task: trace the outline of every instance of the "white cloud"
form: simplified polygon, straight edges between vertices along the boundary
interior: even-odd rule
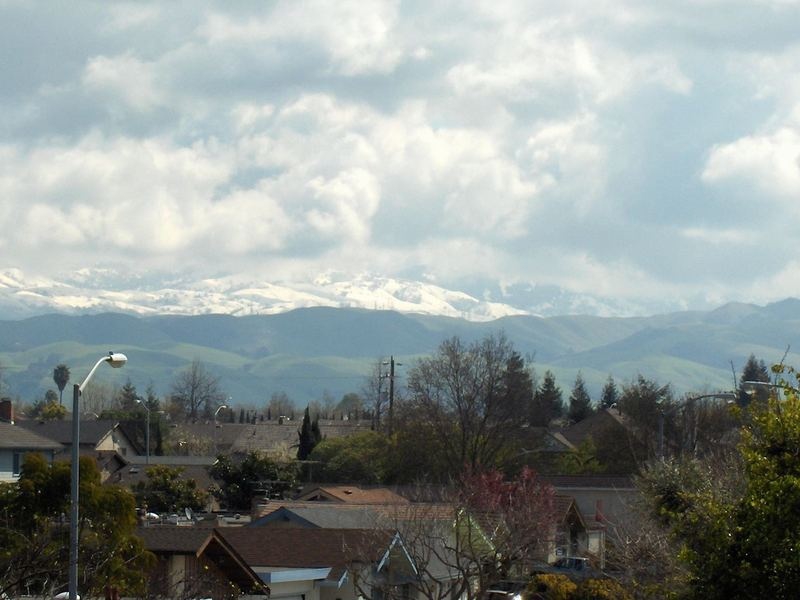
[[[213,44],[252,44],[256,45],[277,44],[288,41],[322,46],[329,59],[331,68],[345,76],[391,72],[407,52],[394,30],[397,20],[398,2],[375,0],[344,0],[333,3],[319,0],[300,3],[288,1],[280,2],[269,15],[237,17],[217,13],[210,15],[198,32]]]
[[[145,111],[164,103],[165,97],[162,91],[157,84],[155,71],[152,65],[140,60],[128,52],[124,54],[112,57],[100,56],[94,57],[89,60],[85,68],[82,81],[90,94],[102,94],[112,98],[120,100],[136,110]]]
[[[798,209],[797,197],[800,192],[800,132],[793,128],[786,127],[770,134],[747,136],[739,139],[732,143],[719,145],[713,148],[701,176],[708,183],[715,183],[727,180],[739,180],[749,183],[777,200],[781,200],[786,207],[794,210]]]

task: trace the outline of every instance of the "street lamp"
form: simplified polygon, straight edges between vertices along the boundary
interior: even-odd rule
[[[71,467],[70,528],[69,591],[69,600],[77,600],[78,562],[78,542],[79,533],[78,529],[79,507],[79,437],[80,424],[79,399],[82,392],[98,367],[103,363],[107,363],[112,367],[117,368],[122,367],[127,361],[125,354],[109,352],[107,356],[102,357],[93,367],[81,384],[74,384],[73,391]]]
[[[219,426],[217,421],[217,417],[219,412],[224,409],[230,408],[224,404],[218,407],[214,413],[214,444],[215,454],[219,453],[218,452],[217,441],[217,429]]]
[[[732,404],[736,398],[736,394],[732,392],[719,392],[717,393],[706,394],[688,398],[666,411],[659,406],[659,421],[658,425],[659,445],[659,456],[660,460],[664,460],[664,427],[665,417],[688,405],[700,400],[716,398],[724,398],[728,400],[727,404]]]
[[[746,393],[753,393],[759,388],[764,388],[785,390],[789,390],[795,393],[800,392],[798,389],[790,386],[774,383],[759,381],[742,381],[742,387]]]
[[[146,454],[146,464],[149,465],[150,463],[150,410],[146,403],[140,398],[137,398],[136,401],[138,403],[145,409],[146,413],[146,430],[145,434]]]

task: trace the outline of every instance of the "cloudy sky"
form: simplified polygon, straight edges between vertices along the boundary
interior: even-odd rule
[[[114,2],[0,2],[0,268],[19,268],[29,275],[52,276],[84,267],[110,267],[155,273],[183,272],[202,277],[236,273],[273,281],[307,280],[331,271],[347,276],[365,273],[429,281],[455,289],[492,283],[500,288],[531,285],[608,298],[639,307],[667,300],[679,307],[709,307],[731,300],[763,302],[797,294],[800,281],[800,2],[789,0],[603,1],[458,1]]]

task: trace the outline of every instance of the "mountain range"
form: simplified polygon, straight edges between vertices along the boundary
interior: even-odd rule
[[[328,393],[337,399],[347,392],[360,390],[375,362],[395,356],[399,385],[416,358],[433,352],[444,339],[456,335],[469,342],[502,331],[532,366],[539,379],[547,368],[553,371],[566,399],[579,371],[595,399],[609,374],[622,386],[639,375],[672,385],[677,394],[732,389],[735,375],[751,353],[771,364],[783,359],[790,365],[800,365],[800,355],[790,351],[800,337],[800,301],[793,298],[764,306],[736,303],[708,311],[682,311],[646,317],[542,316],[515,314],[480,320],[393,310],[313,306],[269,314],[152,314],[109,312],[85,314],[44,314],[30,317],[0,320],[0,360],[4,395],[30,400],[41,398],[47,389],[53,389],[52,370],[59,363],[68,364],[75,379],[81,379],[99,357],[111,350],[127,353],[129,360],[123,372],[102,369],[95,375],[120,385],[129,378],[140,391],[151,383],[158,394],[167,394],[175,375],[197,358],[211,371],[220,377],[220,385],[235,403],[261,407],[274,392],[285,391],[299,407]]]

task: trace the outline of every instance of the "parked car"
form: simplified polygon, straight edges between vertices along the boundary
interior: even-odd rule
[[[527,582],[520,580],[502,580],[494,583],[487,587],[484,596],[484,600],[523,600],[525,591],[527,587]]]

